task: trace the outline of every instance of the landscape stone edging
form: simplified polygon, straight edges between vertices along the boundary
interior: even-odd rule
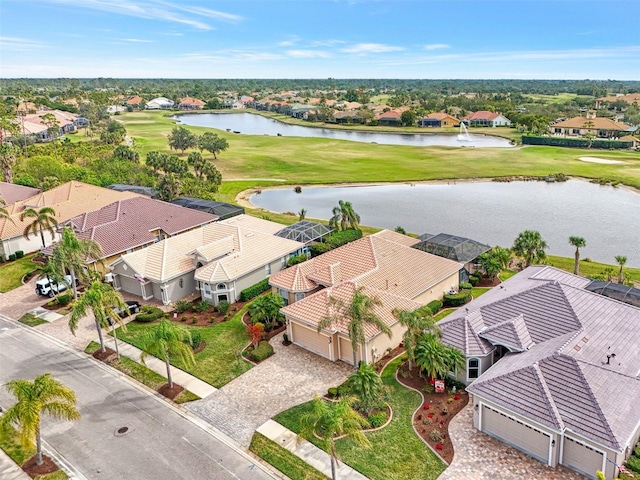
[[[240,357],[247,362],[253,365],[253,366],[257,366],[259,364],[255,362],[254,362],[245,356],[243,354],[248,347],[252,345],[251,341],[250,341],[241,349],[240,353]],[[245,319],[245,315],[247,315],[248,311],[245,311],[241,318],[242,323],[246,326]]]
[[[448,467],[450,464],[443,459],[439,454],[418,432],[415,427],[414,421],[414,417],[424,404],[425,400],[423,393],[418,390],[414,388],[404,384],[399,381],[397,375],[397,369],[395,373],[395,378],[398,383],[404,387],[419,393],[422,401],[420,405],[416,409],[413,413],[411,417],[411,422],[414,432],[419,439]],[[449,434],[448,429],[447,430],[447,434]]]

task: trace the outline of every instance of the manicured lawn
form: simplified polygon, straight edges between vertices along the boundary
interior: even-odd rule
[[[111,366],[148,387],[154,390],[167,383],[167,379],[163,376],[151,370],[145,366],[135,361],[123,356],[120,359],[109,364]],[[200,399],[201,398],[189,391],[185,390],[177,396],[174,402],[179,404]],[[93,341],[84,349],[85,353],[92,354],[100,348],[99,343]]]
[[[19,322],[29,326],[34,327],[39,325],[48,323],[47,321],[38,317],[37,316],[30,313],[25,313],[19,320]]]
[[[0,292],[7,292],[22,285],[21,280],[24,275],[31,272],[37,268],[37,265],[30,260],[36,255],[34,254],[30,254],[21,259],[6,263],[0,265]]]
[[[253,437],[250,445],[249,450],[284,474],[292,480],[325,480],[329,478],[292,453],[266,437],[256,432]]]
[[[20,437],[18,431],[9,425],[0,425],[0,447],[16,464],[21,465],[23,464],[36,453],[35,445],[25,449],[21,446]],[[68,477],[64,471],[60,470],[59,471],[46,475],[36,476],[35,480],[67,480]]]
[[[449,308],[447,309],[441,310],[438,314],[433,317],[437,321],[441,320],[457,310],[457,308]]]
[[[490,288],[492,287],[475,287],[473,288],[472,289],[472,293],[473,299],[475,299],[482,295],[492,289]]]
[[[614,280],[617,280],[619,265],[606,264],[595,262],[588,262],[581,259],[579,267],[579,275],[588,277],[597,276],[606,276],[605,272],[607,268],[614,270],[612,274]],[[560,257],[551,255],[547,255],[545,263],[566,271],[573,273],[574,265],[574,258]],[[640,282],[640,268],[632,268],[624,266],[623,271],[624,273],[628,274],[631,281]]]
[[[446,467],[437,456],[417,437],[412,427],[412,414],[420,404],[421,398],[419,394],[400,385],[395,379],[395,372],[402,360],[396,359],[388,365],[382,374],[383,382],[390,387],[390,404],[394,413],[393,419],[389,425],[381,430],[365,434],[373,446],[369,449],[353,445],[347,439],[337,440],[336,445],[338,453],[344,462],[373,480],[423,480],[436,479]],[[299,432],[299,420],[301,415],[311,407],[309,401],[279,414],[273,419],[295,432]],[[313,437],[310,441],[317,442]]]
[[[507,280],[518,273],[518,272],[512,270],[504,269],[499,275],[500,280],[504,282],[505,281]]]
[[[191,328],[199,330],[206,345],[204,349],[195,355],[197,365],[188,369],[176,358],[171,359],[172,365],[182,369],[217,388],[221,387],[251,368],[251,364],[241,358],[240,351],[248,342],[246,328],[240,319],[248,307],[246,304],[230,321],[217,324],[212,326],[200,327],[183,324],[185,328]],[[127,331],[123,332],[121,328],[118,329],[118,338],[141,349],[140,339],[141,333],[150,328],[155,328],[155,323],[145,324],[132,322],[127,325]]]

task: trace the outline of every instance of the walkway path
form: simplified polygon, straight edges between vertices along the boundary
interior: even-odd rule
[[[0,478],[4,480],[30,480],[30,478],[4,451],[0,449]]]
[[[455,452],[453,461],[447,469],[439,476],[437,480],[484,480],[488,479],[497,480],[517,479],[538,480],[587,480],[583,476],[562,466],[552,468],[501,442],[475,429],[472,423],[472,406],[470,402],[449,424],[449,435],[453,443]]]
[[[268,420],[256,430],[261,434],[275,442],[327,476],[331,479],[331,463],[330,456],[325,452],[311,443],[305,440],[298,441],[298,436],[293,432],[282,425],[272,420]],[[342,462],[338,462],[337,478],[344,480],[369,480],[365,476],[355,470]]]
[[[270,341],[274,348],[275,354],[203,400],[187,403],[186,408],[200,416],[221,430],[242,445],[248,446],[255,430],[277,413],[312,399],[314,394],[323,395],[329,387],[336,386],[344,382],[351,371],[350,366],[341,362],[333,363],[295,345],[283,346],[281,333]]]

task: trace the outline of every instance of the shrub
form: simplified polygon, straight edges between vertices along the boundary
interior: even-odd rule
[[[288,344],[290,343],[289,337],[287,333],[284,333],[283,336],[283,343]]]
[[[182,300],[180,300],[175,303],[175,309],[177,313],[181,314],[189,310],[190,306],[191,306],[189,302]]]
[[[19,250],[15,252],[15,254],[17,259],[20,259],[24,257],[24,252],[21,250]]]
[[[202,313],[205,312],[210,309],[211,305],[207,302],[203,300],[202,300],[196,304],[193,305],[193,311],[198,313]]]
[[[439,300],[435,300],[428,303],[427,306],[433,315],[437,314],[440,310],[442,308],[443,302]]]
[[[472,289],[473,285],[470,283],[461,282],[459,285],[460,289],[467,290],[468,290]]]
[[[2,254],[0,254],[0,263],[4,263],[5,261],[5,256]]]
[[[445,307],[457,307],[465,304],[471,299],[472,295],[470,290],[463,290],[458,293],[454,294],[445,294],[443,298],[443,303]]]
[[[214,323],[216,319],[216,317],[212,317],[214,316],[210,317],[209,321],[210,323]]]
[[[337,387],[337,392],[338,396],[342,396],[349,395],[351,392],[350,386],[348,381]]]
[[[274,353],[273,347],[271,346],[269,342],[265,341],[261,341],[257,348],[253,349],[250,353],[250,357],[253,361],[258,362],[262,361],[270,356]]]
[[[466,386],[464,383],[457,380],[448,376],[445,376],[445,385],[450,388],[456,387],[456,390],[463,390]]]
[[[640,473],[640,460],[639,458],[632,455],[633,456],[630,456],[626,463],[626,466],[631,470],[637,473]]]
[[[253,298],[270,289],[269,280],[267,278],[252,286],[245,289],[241,291],[240,296],[240,301],[247,301]]]
[[[230,307],[230,305],[228,301],[223,300],[218,303],[217,308],[218,312],[222,314],[222,315],[226,315]]]
[[[338,393],[338,391],[337,387],[330,387],[328,390],[328,396],[329,398],[333,398],[337,397]]]
[[[181,319],[182,322],[186,322],[187,320],[187,316],[182,316]]]
[[[386,423],[387,419],[387,413],[383,411],[369,416],[368,418],[369,424],[370,424],[372,428],[378,428],[382,426]]]
[[[426,383],[424,387],[423,386],[423,391],[428,394],[434,393],[435,389],[434,385],[430,384],[431,383]]]
[[[474,287],[479,283],[480,279],[478,276],[473,275],[469,277],[469,283]]]
[[[67,292],[69,293],[62,294],[58,296],[56,302],[57,300],[58,305],[64,306],[68,305],[71,301],[73,297],[73,293],[71,292]]]
[[[139,322],[146,323],[152,322],[164,316],[164,312],[160,308],[148,305],[144,305],[141,309],[141,313],[135,316],[135,320]]]
[[[336,232],[335,232],[328,236],[325,240],[325,244],[329,245],[330,249],[334,249],[351,242],[356,240],[362,238],[362,230],[348,229]]]
[[[202,335],[200,331],[196,329],[190,329],[191,339],[186,338],[183,343],[185,343],[195,350],[196,349],[201,345],[202,341]]]
[[[310,251],[311,257],[316,257],[331,250],[331,248],[328,244],[324,243],[316,243],[318,244],[314,244],[309,247]]]
[[[439,431],[435,430],[432,430],[429,435],[430,439],[435,442],[439,442],[438,443],[442,441],[442,437]]]
[[[198,322],[198,318],[197,316],[193,316],[192,319],[192,324],[196,324]]]
[[[8,258],[10,262],[11,261],[17,260],[16,259],[16,255],[12,253],[13,254],[10,254]]]
[[[290,267],[297,264],[305,262],[308,259],[306,254],[302,254],[291,257],[288,261],[286,266]]]

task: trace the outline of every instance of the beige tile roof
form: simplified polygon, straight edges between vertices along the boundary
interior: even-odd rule
[[[215,260],[196,271],[196,278],[205,281],[213,281],[232,280],[263,266],[267,263],[295,251],[305,246],[300,243],[241,227],[229,225],[222,222],[215,222],[164,240],[141,250],[123,256],[111,265],[121,261],[127,262],[141,277],[161,282],[169,280],[195,269],[194,254],[199,254],[201,261],[207,258],[215,258],[220,255],[224,255],[221,259]],[[233,242],[233,248],[229,251],[231,246],[230,237]]]
[[[8,210],[14,223],[4,219],[0,219],[0,238],[4,240],[22,235],[25,228],[31,220],[20,221],[19,216],[27,208],[33,208],[52,207],[56,213],[56,220],[60,223],[85,212],[95,210],[117,201],[129,198],[139,197],[140,195],[130,192],[121,192],[75,181],[71,181],[59,186],[10,205]]]
[[[4,182],[0,182],[0,205],[4,200],[4,204],[9,205],[33,196],[40,193],[40,189]]]
[[[415,249],[375,235],[371,235],[358,240],[275,274],[270,277],[270,284],[291,291],[307,291],[319,285],[331,286],[339,282],[352,280],[374,289],[412,299],[431,287],[459,271],[462,264]],[[304,287],[299,290],[293,287]]]
[[[344,282],[336,286],[324,289],[304,299],[284,307],[281,311],[285,315],[315,327],[326,317],[339,316],[339,312],[329,299],[333,298],[341,301],[347,305],[352,300],[355,289],[363,285],[355,282]],[[422,306],[419,303],[393,294],[365,287],[363,293],[372,298],[376,297],[382,304],[374,307],[374,313],[389,327],[398,322],[392,312],[396,309],[411,311]],[[326,331],[337,331],[348,336],[348,320],[344,318],[338,318]],[[369,339],[381,333],[378,328],[370,324],[364,325],[366,339]]]
[[[282,224],[266,220],[246,214],[241,214],[219,222],[220,223],[233,226],[243,227],[261,233],[273,235],[284,228]]]
[[[203,106],[207,103],[199,99],[191,97],[186,97],[182,99],[181,99],[179,103],[180,104],[199,106]]]
[[[372,235],[377,237],[392,241],[399,244],[410,247],[419,243],[420,243],[420,240],[388,229],[384,229]]]
[[[621,100],[626,102],[632,104],[636,102],[640,103],[640,93],[633,93],[629,94],[615,96],[610,96],[598,98],[597,100],[603,102],[613,102]]]
[[[624,131],[631,127],[627,125],[616,122],[608,118],[600,117],[590,118],[579,116],[581,117],[574,117],[554,124],[551,128],[584,128],[585,123],[590,122],[594,125],[588,129],[620,130]]]

